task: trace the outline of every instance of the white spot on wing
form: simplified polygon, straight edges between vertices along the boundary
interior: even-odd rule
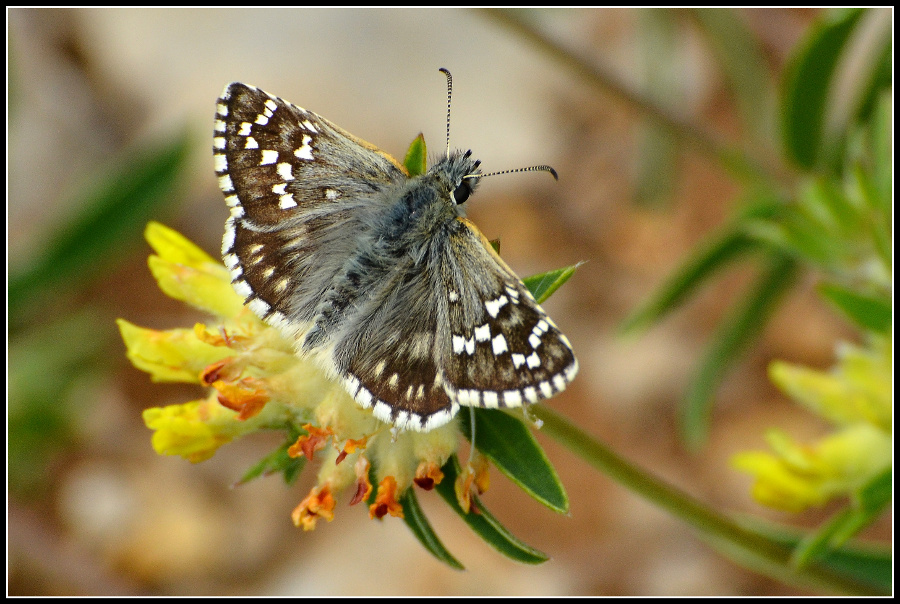
[[[505,295],[499,296],[499,298],[485,302],[485,308],[492,318],[496,318],[501,308],[508,303],[508,299]]]
[[[521,406],[523,401],[521,393],[517,390],[513,390],[509,391],[505,391],[503,394],[504,402],[507,407],[514,407]]]
[[[304,135],[302,145],[299,149],[295,150],[294,155],[300,159],[308,160],[312,160],[314,159],[311,147],[309,143],[313,140],[309,135]]]
[[[278,174],[283,180],[288,181],[294,180],[291,164],[286,162],[278,164],[276,169]]]
[[[254,298],[247,303],[248,307],[256,314],[261,317],[262,317],[268,314],[271,308],[266,302],[258,298]]]
[[[226,174],[219,177],[218,181],[220,189],[224,193],[230,193],[234,191],[234,187],[229,175]]]
[[[497,356],[503,353],[508,351],[507,343],[503,334],[498,334],[492,341],[492,347],[494,355]]]

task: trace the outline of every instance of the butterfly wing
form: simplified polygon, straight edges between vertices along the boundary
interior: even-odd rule
[[[369,216],[385,198],[378,193],[407,181],[405,170],[391,157],[370,144],[356,138],[320,116],[244,83],[228,84],[217,104],[214,138],[214,160],[219,183],[231,212],[223,240],[222,252],[237,291],[244,296],[247,304],[261,317],[299,341],[311,325],[317,311],[316,304],[354,249],[351,233],[358,234],[369,229]]]
[[[444,254],[444,273],[449,281],[447,288],[447,324],[449,331],[449,347],[444,365],[445,388],[452,399],[461,405],[491,408],[516,407],[550,397],[562,391],[578,372],[578,364],[568,340],[541,308],[521,281],[497,254],[477,228],[466,219],[460,218]]]

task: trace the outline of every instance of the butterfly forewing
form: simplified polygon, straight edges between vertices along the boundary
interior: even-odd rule
[[[356,247],[347,232],[358,233],[367,228],[366,214],[371,208],[370,198],[389,186],[407,179],[397,164],[385,154],[376,151],[319,116],[249,85],[234,83],[227,86],[217,105],[214,145],[214,157],[219,183],[231,211],[223,240],[223,256],[233,276],[235,288],[257,314],[294,335],[305,333],[314,317],[315,303]]]

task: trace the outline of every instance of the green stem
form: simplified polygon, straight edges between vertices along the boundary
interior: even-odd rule
[[[791,549],[781,545],[764,536],[742,527],[730,518],[711,509],[705,504],[633,465],[565,418],[543,405],[529,407],[529,413],[543,422],[542,432],[559,442],[594,467],[628,488],[696,528],[700,536],[720,552],[739,563],[783,582],[831,592],[858,595],[875,595],[871,588],[821,566],[813,565],[798,569],[791,565]]]

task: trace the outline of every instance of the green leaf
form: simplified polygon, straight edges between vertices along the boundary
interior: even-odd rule
[[[432,528],[418,502],[414,489],[408,488],[400,500],[404,513],[403,520],[427,551],[452,568],[460,570],[465,570],[464,566],[447,550]]]
[[[773,139],[775,132],[775,106],[776,92],[766,68],[767,60],[760,46],[758,37],[747,26],[736,10],[728,8],[696,8],[691,11],[708,41],[727,80],[742,119],[745,132],[753,139],[764,144]]]
[[[759,244],[745,233],[745,225],[748,221],[776,216],[783,210],[783,203],[780,198],[768,192],[762,190],[751,192],[742,203],[742,210],[738,216],[712,236],[687,259],[645,303],[629,315],[619,326],[619,334],[633,334],[644,330],[661,319],[681,304],[707,280],[733,261],[759,249]]]
[[[841,546],[877,519],[891,502],[892,494],[892,469],[889,468],[860,489],[854,500],[854,505],[839,512],[815,532],[801,540],[793,553],[792,562],[798,566],[805,566],[814,560],[825,558],[828,553]]]
[[[420,133],[412,142],[409,147],[403,163],[409,173],[410,178],[424,174],[427,170],[427,151],[424,136]]]
[[[826,299],[853,322],[864,329],[882,333],[889,333],[892,325],[892,311],[891,300],[858,293],[834,283],[821,283],[817,289]]]
[[[684,440],[690,448],[697,449],[705,443],[708,434],[710,410],[715,392],[727,372],[740,354],[761,331],[782,294],[792,285],[797,271],[795,260],[785,256],[776,256],[768,260],[768,265],[749,294],[737,305],[731,314],[719,326],[701,360],[698,371],[693,377],[684,402],[681,429]]]
[[[288,456],[288,450],[297,440],[302,433],[292,428],[289,432],[288,437],[284,444],[250,468],[243,476],[238,484],[243,484],[262,476],[266,476],[275,473],[281,473],[286,484],[290,485],[294,483],[306,465],[306,458],[302,456],[296,458]]]
[[[683,106],[686,89],[685,80],[680,76],[685,60],[682,49],[678,44],[679,28],[672,11],[653,9],[640,9],[636,11],[637,21],[637,42],[638,58],[636,69],[642,91],[656,102],[674,111]],[[680,152],[677,139],[672,132],[649,119],[639,125],[634,193],[636,203],[651,207],[659,207],[671,197],[677,171],[677,162]]]
[[[110,360],[109,350],[115,334],[109,318],[91,308],[82,308],[51,318],[52,322],[35,325],[10,336],[8,341],[7,444],[8,464],[7,468],[8,492],[20,498],[45,497],[47,489],[53,487],[47,476],[54,462],[78,449],[79,434],[77,428],[93,410],[85,407],[93,400],[81,401],[74,398],[94,380],[101,379]]]
[[[795,568],[804,569],[813,563],[837,573],[871,590],[885,594],[890,594],[893,586],[893,572],[892,549],[890,545],[883,545],[856,542],[836,546],[825,551],[817,558]],[[742,523],[749,530],[773,541],[794,549],[793,563],[798,563],[797,552],[809,535],[794,528],[765,523],[757,518],[746,518]]]
[[[459,464],[455,455],[443,466],[444,479],[434,488],[446,502],[469,526],[476,533],[487,543],[503,555],[513,560],[529,564],[538,564],[546,561],[549,557],[542,552],[529,546],[514,536],[493,517],[479,500],[475,500],[479,512],[472,510],[468,513],[463,511],[457,500],[454,486],[459,473]]]
[[[9,313],[11,320],[23,321],[25,315],[35,309],[34,300],[51,291],[71,291],[72,282],[98,275],[102,269],[123,256],[123,248],[140,245],[142,232],[148,220],[157,215],[163,207],[172,202],[174,189],[185,169],[190,147],[188,135],[161,144],[146,146],[140,152],[129,155],[93,178],[92,188],[81,199],[66,202],[70,207],[81,208],[80,213],[72,218],[55,233],[46,237],[43,254],[31,267],[12,267],[8,288]]]
[[[570,278],[581,264],[579,263],[574,265],[535,275],[523,279],[523,282],[538,303],[542,303],[547,299]]]
[[[827,105],[835,71],[842,53],[864,10],[858,8],[832,13],[832,18],[823,20],[812,29],[792,59],[786,71],[781,109],[782,139],[786,155],[803,168],[812,169],[824,155],[823,147]]]
[[[569,504],[564,488],[555,470],[529,429],[522,421],[500,410],[474,408],[475,422],[475,446],[494,463],[500,471],[538,502],[559,513],[567,513]],[[471,438],[471,415],[465,412],[460,414],[460,429],[467,438]]]
[[[890,216],[893,206],[893,159],[893,96],[892,91],[882,91],[877,100],[868,129],[872,156],[872,167],[874,186],[878,193],[875,198],[886,215]]]
[[[618,327],[621,334],[637,333],[646,329],[683,303],[704,282],[731,262],[755,249],[755,243],[741,230],[732,225],[716,235],[695,252],[650,296],[648,300],[629,315]]]

